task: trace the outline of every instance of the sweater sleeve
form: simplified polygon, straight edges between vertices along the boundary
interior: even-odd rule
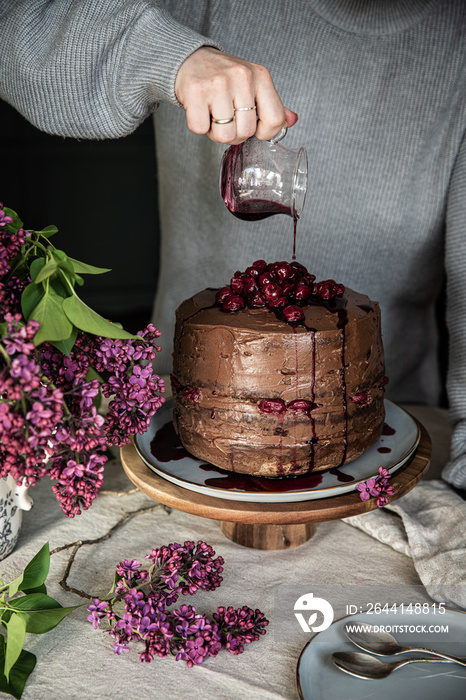
[[[0,0],[0,34],[3,40],[0,55],[0,95],[39,129],[58,135],[85,139],[116,138],[130,134],[163,100],[179,106],[174,90],[176,75],[181,63],[202,45],[217,46],[214,42],[176,22],[157,0]]]
[[[449,363],[447,385],[450,409],[450,419],[453,430],[450,460],[443,471],[443,478],[457,488],[466,489],[466,316],[466,137],[465,135],[456,161],[449,188],[446,217],[445,262],[447,278],[447,321],[449,332]]]

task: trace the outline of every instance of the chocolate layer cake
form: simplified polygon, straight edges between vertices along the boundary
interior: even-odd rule
[[[185,448],[196,457],[227,470],[269,477],[298,475],[340,466],[356,458],[380,438],[384,420],[384,363],[379,306],[367,297],[330,280],[317,284],[305,268],[297,263],[276,263],[267,266],[264,261],[257,261],[244,273],[237,272],[228,287],[219,290],[207,289],[182,303],[177,312],[174,351],[174,425]]]

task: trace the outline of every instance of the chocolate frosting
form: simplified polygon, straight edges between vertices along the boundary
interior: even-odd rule
[[[380,438],[384,419],[384,364],[379,305],[365,296],[347,288],[342,298],[302,306],[305,316],[303,323],[293,326],[277,316],[272,310],[246,308],[236,312],[224,312],[215,303],[216,290],[206,289],[182,303],[177,312],[173,360],[174,423],[183,445],[195,456],[227,470],[272,477],[302,474],[338,466],[354,459]]]

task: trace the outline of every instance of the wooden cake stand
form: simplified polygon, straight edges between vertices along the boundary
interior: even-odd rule
[[[375,497],[362,502],[357,491],[322,499],[283,503],[248,502],[223,499],[191,491],[170,482],[150,470],[140,457],[133,443],[121,447],[121,460],[127,476],[140,490],[158,502],[184,512],[215,520],[221,521],[221,529],[228,538],[241,545],[267,550],[291,548],[302,544],[312,537],[319,522],[344,518],[368,512],[377,507]],[[392,497],[388,496],[389,502],[396,500],[408,492],[417,484],[428,469],[431,453],[431,440],[424,426],[414,418],[420,429],[420,441],[412,459],[392,475],[390,482],[396,491]]]

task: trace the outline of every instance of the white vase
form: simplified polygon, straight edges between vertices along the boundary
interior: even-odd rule
[[[33,505],[33,500],[28,494],[28,487],[22,485],[18,486],[13,478],[10,475],[5,478],[0,479],[0,560],[4,558],[13,551],[18,539],[22,522],[22,511],[31,509]]]

